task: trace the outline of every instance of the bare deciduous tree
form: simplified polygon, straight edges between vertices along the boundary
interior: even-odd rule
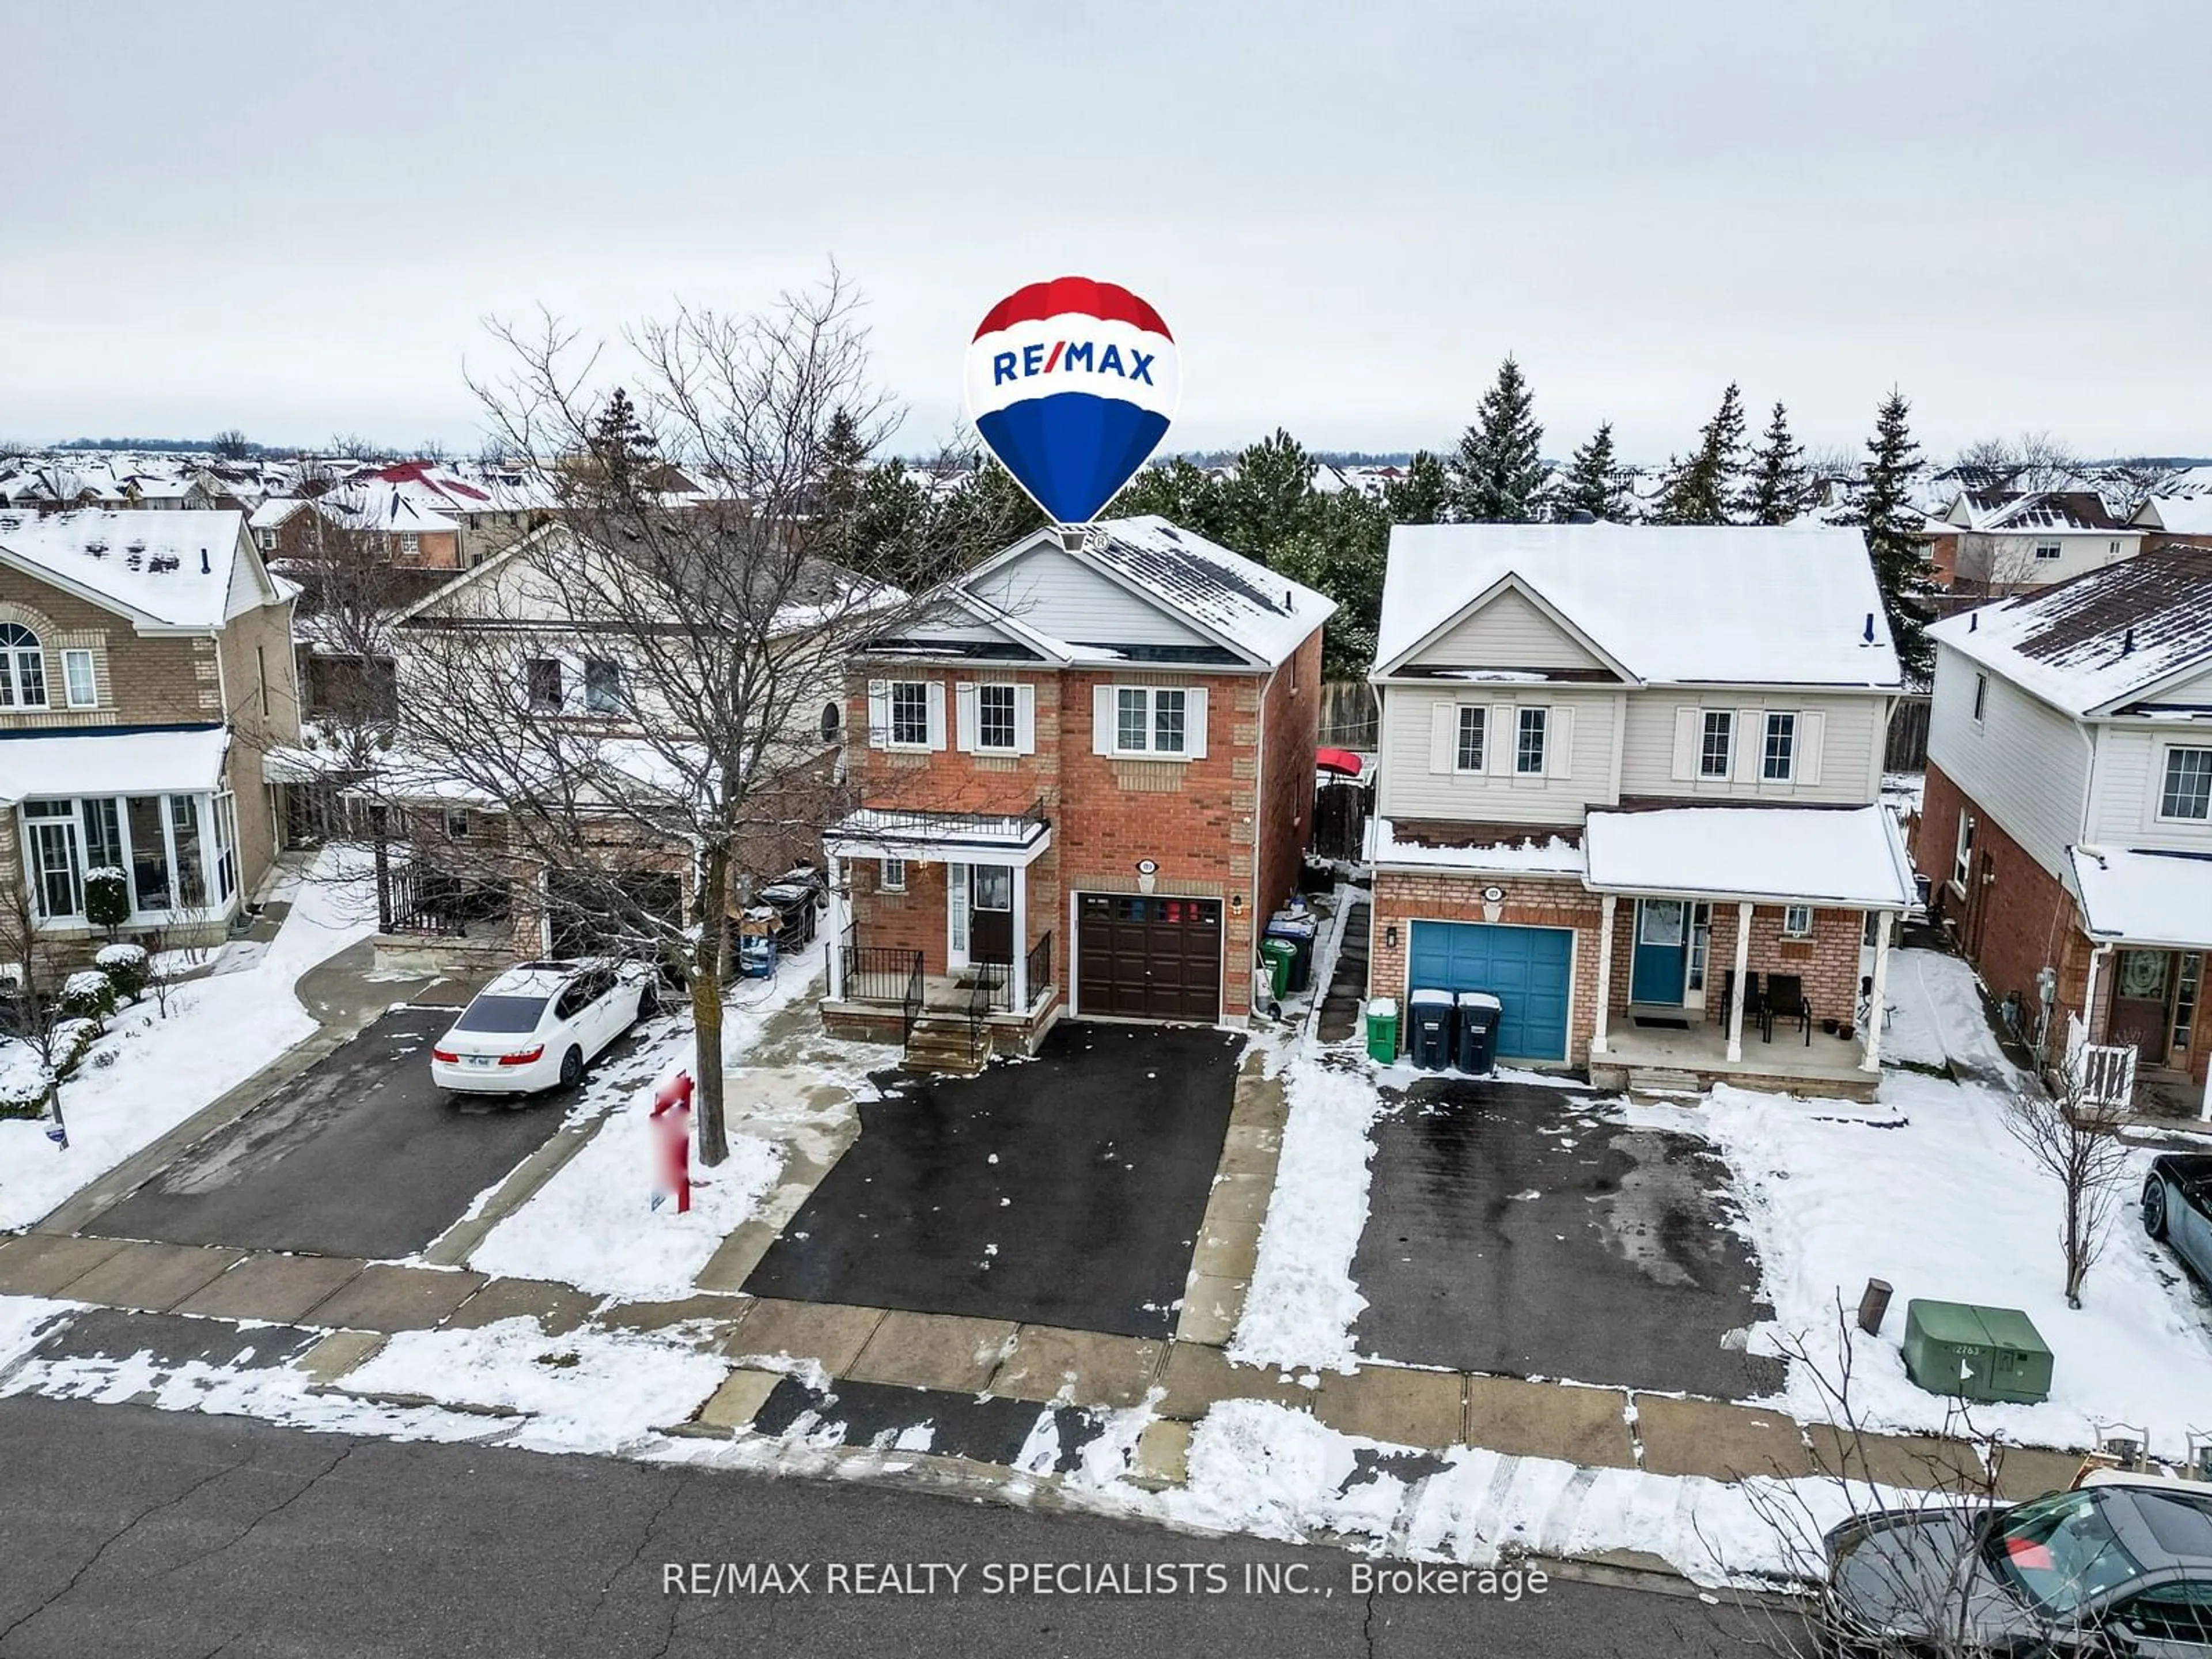
[[[2079,1083],[2063,1074],[2055,1094],[2017,1090],[2007,1100],[2004,1127],[2036,1164],[2059,1185],[2063,1197],[2061,1237],[2064,1262],[2064,1292],[2069,1308],[2080,1309],[2086,1279],[2100,1252],[2113,1218],[2123,1204],[2130,1148],[2115,1133],[2125,1118],[2125,1107],[2090,1099]]]
[[[2008,480],[2008,487],[2024,493],[2087,487],[2086,464],[2070,446],[2048,432],[2022,433],[2013,438],[1996,437],[1978,441],[1961,447],[1954,459],[1954,465],[1985,469]]]

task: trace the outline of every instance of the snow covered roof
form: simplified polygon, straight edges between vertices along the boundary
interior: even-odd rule
[[[1845,808],[1714,805],[1638,811],[1594,809],[1587,814],[1584,833],[1589,886],[1600,891],[1706,896],[1775,902],[1825,903],[1853,908],[1903,909],[1917,896],[1912,867],[1893,813],[1881,805]]]
[[[2094,937],[2140,945],[2160,945],[2193,950],[2212,948],[2212,854],[2075,846],[2069,849],[2074,887],[2080,896],[2087,932]]]
[[[1333,599],[1157,515],[1102,520],[1091,526],[1078,556],[1158,600],[1208,634],[1272,666],[1290,657],[1337,609]]]
[[[2212,495],[2154,497],[2145,501],[2131,522],[2139,527],[2159,530],[2172,534],[2212,535]]]
[[[220,627],[233,612],[231,596],[237,564],[253,556],[242,548],[244,519],[239,512],[78,509],[38,517],[0,512],[0,559],[131,617],[142,624],[192,629]]]
[[[2212,657],[2212,550],[2172,548],[2090,572],[2047,588],[1948,617],[1930,627],[1931,636],[2071,715],[2086,715],[2118,707]]]
[[[221,726],[128,732],[23,736],[0,733],[0,803],[89,794],[198,793],[219,788],[229,735]]]
[[[2106,533],[2124,530],[2100,495],[2090,489],[2050,489],[2019,493],[2006,488],[1968,489],[1960,495],[1946,516],[1954,526],[1986,532]]]
[[[314,508],[342,528],[356,531],[410,534],[458,531],[459,522],[446,514],[435,500],[391,482],[373,478],[349,480],[314,500]]]
[[[1511,580],[1566,619],[1601,652],[1642,683],[1897,687],[1900,671],[1864,540],[1858,530],[1827,527],[1666,526],[1589,524],[1396,526],[1391,533],[1376,659],[1376,675],[1390,674],[1499,586]]]
[[[1511,831],[1502,826],[1400,821],[1380,816],[1370,819],[1366,857],[1378,867],[1445,870],[1470,874],[1528,874],[1583,876],[1587,871],[1582,846],[1551,830]]]

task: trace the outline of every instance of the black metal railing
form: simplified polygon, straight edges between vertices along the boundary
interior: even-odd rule
[[[379,870],[380,929],[387,933],[408,933],[441,937],[466,937],[474,928],[479,934],[499,931],[512,924],[511,896],[502,884],[465,877],[411,862],[387,861]]]
[[[847,1001],[897,1004],[902,1010],[902,1039],[910,1033],[923,1008],[925,981],[922,951],[896,947],[871,947],[858,945],[856,928],[848,925],[839,947],[842,996]]]
[[[1029,952],[1025,960],[1024,986],[1031,1006],[1035,1006],[1044,990],[1052,981],[1054,935],[1048,929]]]
[[[969,1058],[980,1058],[988,1040],[988,1022],[991,1012],[1011,1009],[1012,985],[1012,963],[988,962],[970,964],[971,981],[967,1013]]]

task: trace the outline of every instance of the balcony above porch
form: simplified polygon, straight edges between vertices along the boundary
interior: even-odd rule
[[[1019,814],[993,814],[865,807],[848,814],[823,835],[824,849],[833,859],[885,858],[919,863],[974,862],[1026,866],[1043,854],[1051,845],[1051,823],[1040,800]]]

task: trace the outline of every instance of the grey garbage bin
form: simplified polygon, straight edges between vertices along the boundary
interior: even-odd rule
[[[1450,992],[1438,989],[1416,989],[1409,998],[1408,1050],[1413,1064],[1419,1069],[1440,1071],[1449,1068],[1453,1059],[1454,997]]]
[[[1473,1075],[1488,1075],[1494,1068],[1497,1032],[1503,1006],[1495,995],[1484,992],[1462,993],[1457,999],[1457,1069]]]

